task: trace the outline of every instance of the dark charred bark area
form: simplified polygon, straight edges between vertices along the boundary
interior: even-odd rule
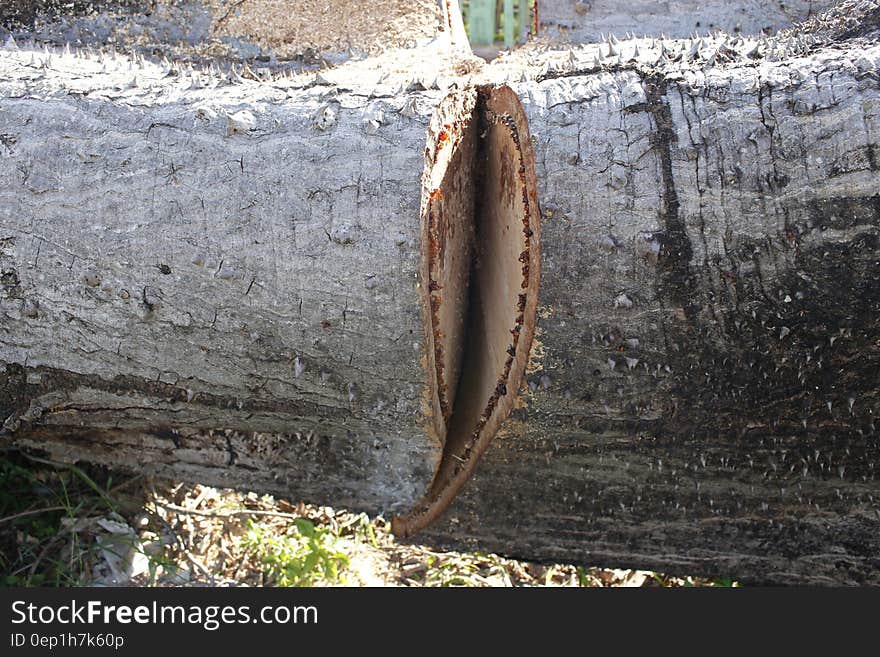
[[[541,315],[537,324],[541,366],[528,373],[523,407],[515,410],[467,486],[439,522],[419,537],[443,546],[495,551],[527,558],[658,569],[664,572],[738,578],[747,583],[880,584],[880,433],[876,422],[880,407],[880,196],[875,185],[878,155],[873,104],[852,99],[860,93],[876,94],[876,71],[869,66],[846,79],[826,70],[807,75],[801,86],[784,66],[749,71],[748,64],[714,80],[620,66],[618,88],[637,78],[643,95],[633,102],[594,100],[590,108],[562,102],[567,77],[577,89],[602,72],[576,68],[541,76],[559,110],[532,110],[544,121],[536,149],[544,203]],[[852,135],[841,148],[827,148],[844,130]],[[750,91],[735,98],[729,84]],[[591,149],[573,149],[587,139]]]
[[[650,114],[657,128],[649,140],[659,160],[663,188],[661,194],[662,199],[661,218],[664,230],[652,236],[659,242],[658,265],[658,293],[684,309],[685,315],[692,321],[700,310],[695,307],[698,283],[691,269],[693,248],[680,211],[680,206],[672,166],[672,148],[677,145],[677,136],[673,128],[672,116],[667,97],[667,83],[662,75],[643,76],[647,103],[627,106],[624,111],[628,113],[645,112]]]
[[[151,0],[5,0],[0,7],[0,27],[8,30],[32,27],[35,16],[42,14],[53,16],[69,16],[86,15],[94,11],[105,8],[132,7],[139,7],[143,11],[147,11],[152,4]]]

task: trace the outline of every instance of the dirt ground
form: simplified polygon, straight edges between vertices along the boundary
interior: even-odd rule
[[[396,48],[410,48],[435,38],[443,23],[438,3],[434,0],[384,0],[380,2],[361,2],[353,0],[188,0],[5,0],[0,3],[0,36],[12,35],[18,40],[34,39],[43,43],[115,48],[124,51],[135,50],[147,56],[161,56],[187,61],[223,60],[257,62],[262,66],[282,65],[286,62],[337,63],[350,57],[372,54]]]
[[[570,586],[580,587],[703,586],[732,586],[733,582],[668,576],[646,571],[594,567],[589,564],[539,564],[488,554],[436,550],[424,544],[398,542],[390,532],[388,519],[257,494],[154,479],[95,468],[59,464],[12,450],[0,454],[0,585],[33,586],[291,586],[495,587]]]

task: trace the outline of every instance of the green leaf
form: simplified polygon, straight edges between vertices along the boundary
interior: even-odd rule
[[[298,532],[303,536],[309,538],[314,537],[315,533],[315,528],[314,524],[310,521],[306,519],[302,518],[298,518],[293,520]]]
[[[310,573],[314,570],[318,563],[320,558],[320,553],[312,551],[305,557],[303,570],[307,573]]]

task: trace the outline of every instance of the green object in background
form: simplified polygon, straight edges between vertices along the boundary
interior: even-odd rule
[[[470,43],[476,46],[490,46],[501,40],[506,48],[512,48],[518,43],[525,43],[531,30],[531,6],[535,0],[462,0],[461,4]]]
[[[505,47],[510,48],[515,45],[516,35],[514,15],[514,0],[504,0],[503,5],[503,31]]]
[[[468,25],[469,39],[473,45],[491,45],[494,43],[495,23],[495,16],[496,0],[470,0],[469,6]]]
[[[519,38],[520,42],[525,42],[530,29],[530,11],[529,0],[519,0],[518,14],[519,32]]]

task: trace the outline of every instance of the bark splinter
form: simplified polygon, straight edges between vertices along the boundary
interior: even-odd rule
[[[393,519],[394,532],[407,537],[430,524],[446,509],[474,471],[479,460],[515,403],[534,334],[540,272],[539,221],[533,153],[526,117],[515,93],[508,87],[485,86],[453,93],[439,105],[429,132],[422,200],[422,281],[432,394],[434,432],[444,449],[427,496],[408,515]]]

